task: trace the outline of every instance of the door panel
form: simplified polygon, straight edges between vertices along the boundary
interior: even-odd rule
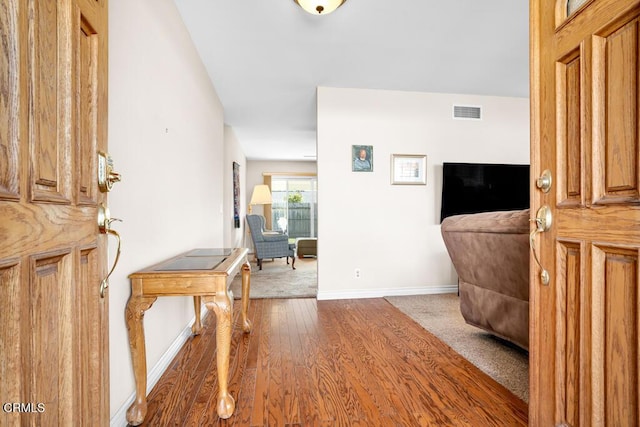
[[[2,362],[0,366],[0,375],[2,379],[0,383],[0,394],[4,402],[19,402],[21,397],[22,381],[20,374],[21,358],[21,343],[20,326],[22,278],[22,273],[19,259],[14,258],[0,261],[0,300],[2,304],[2,310],[0,310],[0,355],[2,355]],[[0,421],[4,420],[0,416]]]
[[[557,340],[559,353],[556,357],[556,381],[560,388],[556,396],[556,408],[566,419],[570,425],[579,425],[580,400],[583,396],[580,387],[581,357],[582,350],[580,340],[583,330],[582,319],[583,297],[581,285],[582,263],[582,252],[580,243],[576,242],[559,242],[559,266],[558,277],[563,279],[562,283],[558,280],[557,303],[558,318],[567,320],[557,324]]]
[[[599,245],[594,245],[594,268],[593,290],[594,294],[593,335],[593,355],[594,395],[594,420],[603,421],[604,425],[620,426],[637,425],[639,420],[638,391],[638,310],[639,306],[638,293],[638,248],[630,249]]]
[[[553,218],[551,230],[541,234],[538,242],[542,263],[552,274],[549,286],[542,285],[537,265],[531,264],[531,380],[530,421],[533,426],[563,425],[580,426],[640,426],[639,381],[639,326],[640,294],[637,287],[640,277],[640,193],[639,100],[640,4],[637,0],[594,0],[586,2],[570,17],[566,18],[566,0],[540,0],[532,2],[532,171],[535,179],[545,169],[551,169],[557,188],[549,193],[533,191],[532,207],[550,206]]]
[[[77,175],[76,196],[79,204],[95,205],[97,203],[96,170],[96,143],[98,139],[97,117],[98,77],[97,73],[98,47],[98,35],[89,25],[84,16],[80,15],[79,19],[75,20],[73,28],[77,45],[78,64],[76,93],[78,98],[76,114],[79,118],[77,129],[76,142],[77,151],[75,170]]]
[[[559,197],[559,204],[566,205],[579,205],[584,203],[582,196],[583,178],[582,180],[584,151],[581,135],[581,121],[574,118],[580,118],[581,104],[581,69],[582,63],[580,55],[580,49],[575,49],[565,58],[558,62],[557,68],[558,118],[558,143],[559,147],[558,158],[562,165],[559,169],[558,181]]]
[[[30,336],[31,342],[25,369],[28,401],[44,404],[45,412],[34,417],[37,425],[64,425],[65,414],[71,413],[73,406],[69,399],[73,396],[73,390],[71,356],[72,341],[71,324],[68,320],[73,314],[70,306],[72,298],[73,263],[69,249],[52,253],[32,255],[30,261],[30,276],[28,294],[31,315],[28,322],[23,322],[23,335]]]
[[[601,108],[596,112],[594,142],[596,144],[598,160],[604,173],[601,182],[596,182],[596,203],[638,202],[639,198],[638,189],[638,113],[637,109],[638,91],[638,20],[634,19],[630,22],[614,26],[612,33],[594,36],[594,62],[599,69],[594,77],[594,84],[597,104],[601,102]]]
[[[30,97],[29,110],[31,170],[30,178],[31,190],[31,200],[58,203],[70,203],[69,186],[67,179],[70,166],[70,146],[67,133],[70,125],[68,98],[70,73],[65,71],[65,66],[68,61],[69,49],[65,49],[65,31],[57,31],[58,26],[67,26],[64,7],[57,1],[30,1],[29,7],[31,15],[28,21],[27,36],[27,72],[29,77],[29,89]]]
[[[20,113],[21,105],[20,101],[21,91],[19,75],[20,65],[20,58],[17,38],[12,36],[18,32],[18,0],[4,1],[0,7],[2,11],[0,18],[0,45],[4,46],[0,54],[0,115],[3,119],[0,123],[0,200],[7,199],[18,199],[20,195],[20,186],[18,164],[20,148],[19,144],[20,130]]]
[[[4,48],[0,60],[0,210],[0,369],[0,402],[22,404],[20,409],[0,412],[0,426],[109,425],[108,352],[108,298],[100,297],[100,283],[106,272],[106,237],[98,232],[97,207],[107,199],[97,188],[97,151],[106,151],[107,79],[107,2],[92,0],[5,0],[0,7],[0,39]]]

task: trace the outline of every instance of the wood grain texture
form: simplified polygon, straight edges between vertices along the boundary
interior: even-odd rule
[[[21,350],[20,327],[22,289],[20,285],[22,281],[21,274],[22,267],[19,260],[14,259],[0,262],[0,300],[6,304],[0,312],[0,353],[3,363],[0,364],[0,396],[7,401],[20,401],[22,390],[24,386],[21,371]],[[0,425],[7,426],[19,425],[19,419],[13,415],[3,411],[0,415]]]
[[[581,298],[585,296],[580,291],[582,268],[581,246],[579,242],[562,242],[559,249],[562,254],[561,262],[557,277],[558,283],[557,297],[556,348],[556,358],[558,362],[555,367],[558,391],[556,395],[556,419],[566,419],[570,425],[580,425],[580,401],[583,397],[580,392],[580,363],[585,359],[580,357],[581,353],[581,343],[580,339],[583,334],[582,327],[583,319],[582,319],[584,303]]]
[[[570,52],[556,63],[556,83],[557,103],[556,118],[557,124],[556,137],[558,146],[557,159],[558,166],[554,177],[559,206],[572,206],[584,204],[585,184],[583,173],[586,156],[581,117],[586,106],[582,100],[581,86],[582,74],[582,64],[581,49],[578,48]]]
[[[553,278],[548,286],[542,286],[532,265],[531,285],[530,422],[533,426],[564,425],[599,426],[640,424],[638,412],[638,275],[637,259],[640,246],[640,166],[638,114],[640,91],[639,30],[640,0],[610,0],[588,1],[569,17],[559,9],[567,3],[554,0],[531,1],[532,148],[531,153],[533,177],[548,167],[559,180],[555,193],[532,192],[531,208],[549,205],[554,219],[552,228],[539,237],[542,262]]]
[[[601,397],[604,404],[604,425],[636,425],[640,422],[639,413],[638,371],[639,367],[638,340],[638,263],[638,251],[622,250],[618,248],[599,247],[605,253],[603,270],[604,274],[604,324],[602,325],[604,334],[604,345],[597,350],[603,351],[604,369],[604,393]]]
[[[593,204],[639,203],[639,168],[640,154],[638,144],[638,62],[638,26],[637,11],[632,10],[633,14],[623,13],[591,39],[593,46],[592,87],[593,125]]]
[[[97,77],[94,108],[100,108],[99,121],[87,125],[106,130],[107,14],[106,1],[98,3],[92,0],[5,0],[0,5],[0,115],[0,232],[1,343],[2,402],[41,404],[31,412],[1,412],[0,425],[57,425],[92,426],[109,424],[108,336],[108,302],[99,295],[100,279],[106,274],[107,240],[97,232],[95,203],[107,201],[103,194],[94,194],[94,206],[79,206],[71,184],[80,181],[73,167],[78,142],[88,158],[107,148],[106,133],[101,133],[88,142],[75,140],[76,129],[85,125],[78,122],[91,119],[76,113],[88,99],[74,96],[81,80],[78,72],[90,58],[76,53],[79,46],[73,41],[81,24],[93,28],[98,41],[90,67]]]
[[[31,113],[30,140],[31,168],[30,172],[31,200],[45,202],[66,204],[70,203],[69,182],[71,175],[71,150],[68,132],[71,122],[71,112],[68,108],[68,101],[71,97],[69,82],[72,75],[67,56],[71,53],[65,44],[65,36],[70,37],[69,28],[70,19],[65,19],[67,11],[56,2],[31,2],[31,14],[28,45],[29,49],[29,82],[32,99],[30,103]]]
[[[229,392],[237,396],[235,413],[225,421],[216,415],[215,318],[207,315],[202,333],[188,341],[148,397],[148,417],[142,425],[225,426],[404,426],[432,425],[463,426],[514,426],[527,424],[527,407],[524,403],[383,299],[330,301],[318,302],[314,299],[252,299],[249,314],[254,326],[252,334],[244,334],[239,310],[235,311],[231,343]]]
[[[20,0],[12,0],[0,3],[0,44],[3,48],[0,52],[0,115],[3,119],[0,123],[0,199],[18,199],[20,195],[20,169],[17,164],[20,156],[20,131],[21,125],[20,114],[21,110],[20,101],[20,58],[19,41],[14,35],[18,33]]]
[[[598,58],[606,61],[606,79],[604,83],[606,92],[606,132],[604,152],[606,156],[605,165],[605,187],[607,196],[625,196],[638,200],[638,162],[640,158],[638,150],[638,60],[638,21],[634,20],[609,36],[606,41],[605,58]]]
[[[0,249],[0,259],[11,256],[22,256],[29,253],[36,246],[40,247],[42,252],[47,252],[60,246],[61,241],[72,241],[80,245],[89,244],[96,239],[97,225],[95,210],[81,209],[71,206],[63,206],[48,204],[35,204],[1,203],[0,208],[0,238],[2,242]]]
[[[75,132],[75,179],[76,199],[80,205],[95,205],[97,201],[97,183],[95,178],[97,174],[96,144],[98,140],[98,48],[99,44],[98,36],[93,28],[89,26],[87,20],[82,20],[73,27],[75,35],[74,41],[78,46],[76,53],[78,58],[77,65],[76,95],[77,100],[75,113],[79,119]]]

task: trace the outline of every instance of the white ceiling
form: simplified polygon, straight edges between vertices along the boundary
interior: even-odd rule
[[[528,97],[529,84],[528,65],[528,0],[349,0],[333,13],[325,16],[313,16],[304,11],[291,0],[174,0],[181,14],[224,107],[226,123],[233,128],[248,159],[293,160],[314,160],[316,136],[316,90],[317,86]]]

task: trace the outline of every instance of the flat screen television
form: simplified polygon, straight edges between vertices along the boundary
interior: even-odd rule
[[[529,165],[515,164],[448,163],[447,163],[443,163],[443,184],[441,210],[441,221],[448,216],[482,212],[525,209],[529,207],[529,190],[530,186]]]

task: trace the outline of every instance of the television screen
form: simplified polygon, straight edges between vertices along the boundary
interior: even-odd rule
[[[441,221],[445,218],[453,215],[483,212],[525,209],[529,207],[529,190],[530,186],[529,165],[513,164],[447,163],[443,163],[443,183],[441,213]]]

